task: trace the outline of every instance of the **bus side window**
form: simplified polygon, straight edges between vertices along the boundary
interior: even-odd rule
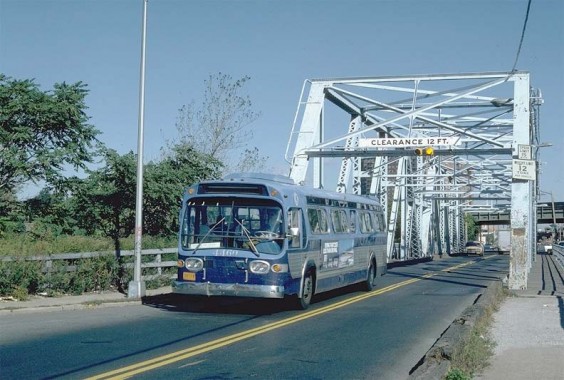
[[[368,233],[373,231],[372,224],[370,218],[370,214],[366,211],[361,211],[359,215],[360,217],[360,222],[361,232],[364,233]]]
[[[348,215],[345,210],[339,210],[339,212],[341,216],[341,223],[343,232],[350,233],[351,231],[349,222],[348,217]]]
[[[308,221],[310,226],[311,232],[315,234],[320,232],[319,217],[318,210],[313,208],[308,208],[307,211],[308,217]]]
[[[317,234],[328,233],[329,231],[327,214],[325,209],[317,208],[308,208],[307,212],[308,220],[311,230],[312,234]]]
[[[344,210],[337,209],[333,209],[332,211],[331,209],[331,216],[333,225],[333,229],[335,233],[346,233],[350,232],[347,217],[347,215]]]
[[[370,214],[372,222],[372,230],[373,232],[380,231],[381,229],[380,223],[380,219],[378,217],[377,219],[376,213],[371,211]]]
[[[341,210],[335,210],[335,209],[330,211],[332,221],[333,231],[335,233],[340,233],[345,231],[342,231],[342,227],[341,218],[339,212]]]
[[[288,228],[289,226],[288,235],[288,242],[289,248],[298,248],[302,247],[302,236],[304,236],[303,228],[302,223],[302,210],[298,208],[291,208],[288,212]]]
[[[319,220],[319,224],[320,232],[323,233],[329,233],[328,219],[326,210],[324,209],[318,209]]]
[[[379,212],[378,216],[380,220],[381,231],[385,231],[386,229],[386,222],[384,218],[384,216],[382,212]]]
[[[355,231],[356,233],[356,210],[350,210],[350,232],[354,233]]]

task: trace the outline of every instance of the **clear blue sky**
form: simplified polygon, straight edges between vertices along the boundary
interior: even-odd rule
[[[498,71],[510,71],[515,60],[528,0],[403,0],[391,1],[363,0],[280,0],[216,1],[150,0],[148,6],[146,80],[145,159],[156,159],[165,141],[176,136],[175,124],[179,107],[202,96],[204,80],[211,74],[226,73],[236,79],[247,75],[252,78],[245,90],[262,116],[254,125],[254,144],[270,157],[268,166],[281,173],[287,172],[284,154],[303,81],[310,78],[406,75]],[[17,79],[34,79],[46,91],[57,82],[85,82],[91,90],[87,100],[92,123],[102,132],[100,138],[105,144],[121,153],[136,151],[137,137],[142,6],[143,0],[0,0],[0,72]],[[564,141],[564,27],[564,0],[533,0],[525,37],[517,68],[531,73],[531,85],[541,89],[545,103],[541,109],[541,140],[554,145],[542,150],[541,190],[554,192],[556,200],[564,201],[563,159]]]

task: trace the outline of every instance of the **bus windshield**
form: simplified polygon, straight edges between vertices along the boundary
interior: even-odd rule
[[[284,239],[284,222],[282,209],[279,204],[271,200],[239,198],[193,198],[188,201],[182,218],[181,239],[182,249],[193,250],[209,248],[228,248],[247,249],[257,254],[263,253],[268,254],[277,254],[281,252]]]

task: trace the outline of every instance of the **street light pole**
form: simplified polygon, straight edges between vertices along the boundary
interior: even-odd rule
[[[551,199],[552,213],[553,220],[554,234],[553,239],[556,239],[557,237],[558,231],[558,227],[556,222],[555,207],[554,199],[553,194],[554,193],[550,192]]]
[[[551,199],[551,207],[553,223],[553,233],[554,231],[553,239],[557,239],[558,237],[558,229],[556,217],[554,197],[552,192],[550,192],[539,190],[539,193],[543,194],[550,195]]]
[[[145,57],[146,35],[147,7],[148,0],[143,0],[142,40],[141,53],[140,78],[139,112],[138,121],[137,169],[136,196],[135,229],[134,254],[134,276],[133,281],[130,281],[128,289],[128,298],[140,298],[145,296],[145,283],[142,279],[141,266],[142,233],[143,221],[142,213],[143,199],[143,162],[144,130],[144,106],[145,84]]]

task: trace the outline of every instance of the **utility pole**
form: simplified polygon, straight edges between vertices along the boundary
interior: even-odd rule
[[[542,194],[550,195],[551,199],[551,208],[553,224],[552,225],[553,236],[553,240],[555,240],[559,238],[559,232],[557,224],[555,209],[555,205],[553,193],[552,192],[544,191],[540,190],[539,192]]]
[[[554,197],[552,192],[550,192],[551,200],[552,213],[553,223],[553,232],[554,230],[553,239],[553,244],[555,244],[559,238],[559,232],[556,217],[555,210],[555,206]]]
[[[145,283],[142,279],[141,266],[142,233],[143,223],[142,207],[143,205],[143,149],[144,143],[143,139],[144,133],[144,103],[145,81],[145,57],[146,35],[147,7],[148,0],[143,0],[142,38],[140,76],[140,88],[139,105],[138,128],[137,166],[136,201],[135,224],[134,259],[134,280],[129,282],[128,293],[128,298],[140,298],[145,296]]]

